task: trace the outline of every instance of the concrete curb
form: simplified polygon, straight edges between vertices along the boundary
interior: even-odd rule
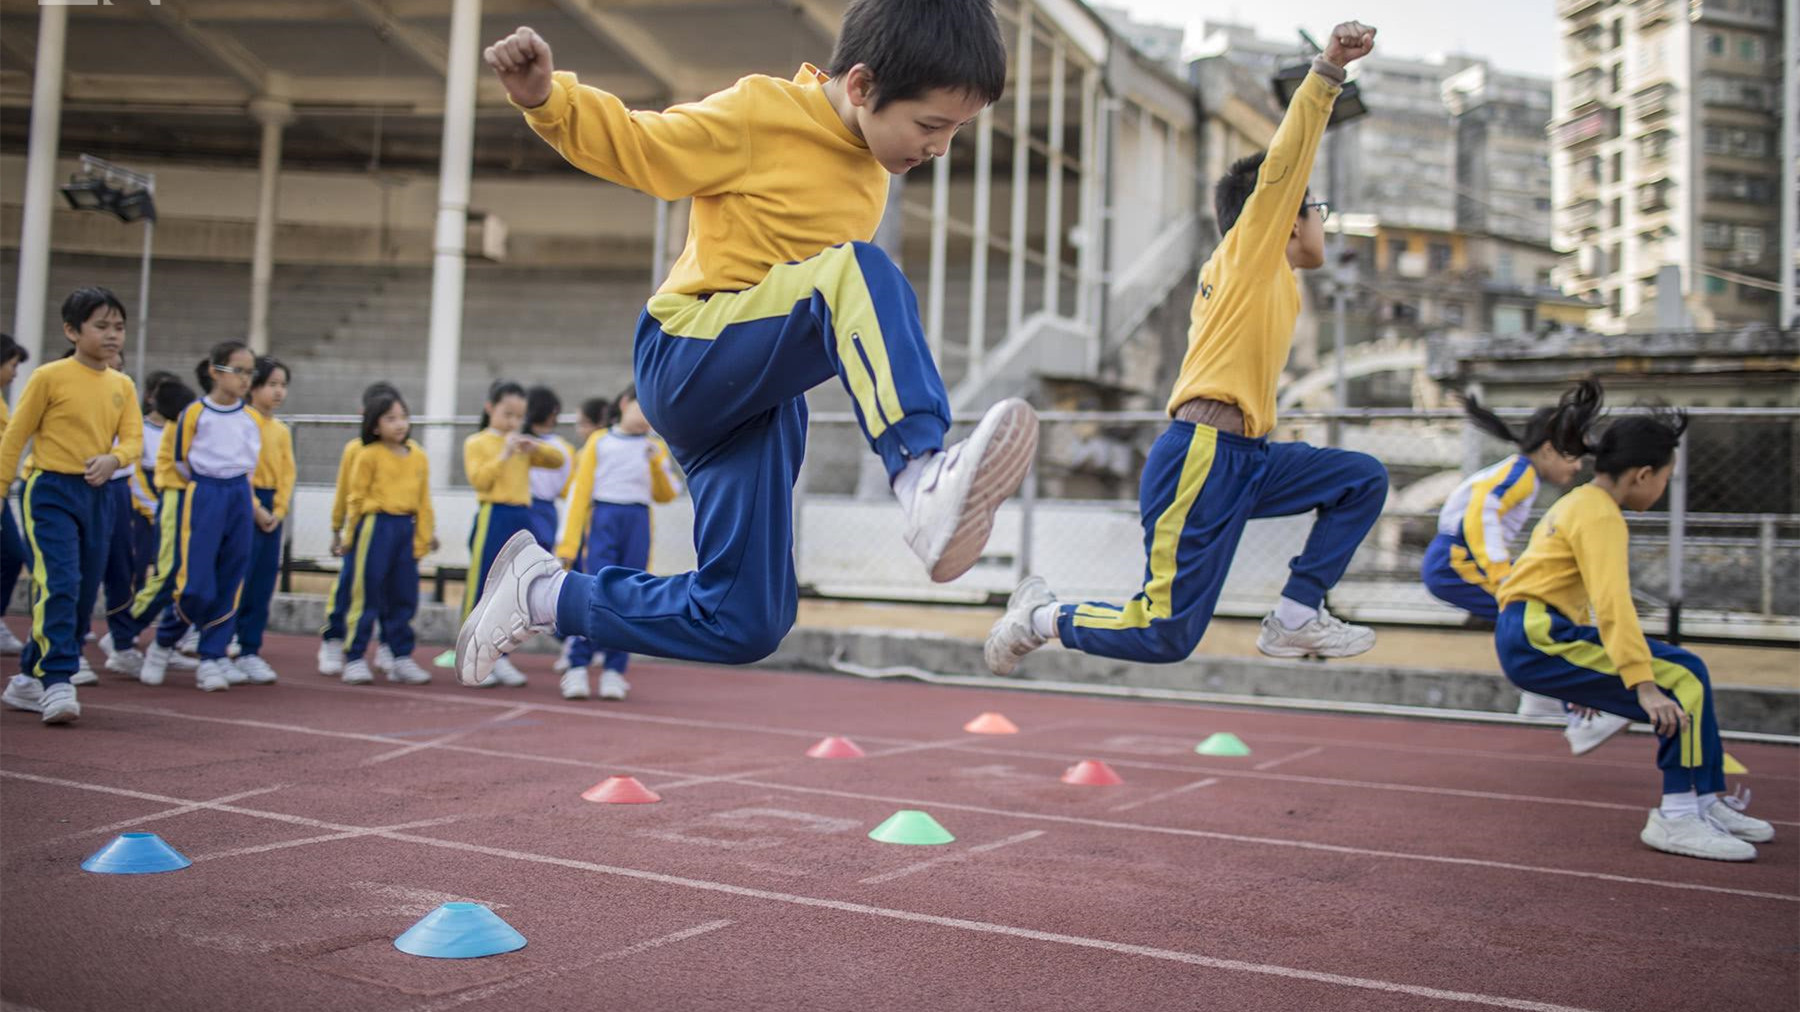
[[[1002,681],[987,678],[979,642],[937,634],[880,629],[795,628],[759,667],[842,673],[849,669],[907,669],[940,674],[959,684],[994,684],[1029,688],[1035,682],[1047,689],[1144,690],[1150,693],[1184,694],[1189,698],[1220,696],[1238,702],[1299,700],[1356,705],[1399,706],[1453,712],[1511,715],[1517,703],[1518,691],[1497,673],[1252,658],[1199,656],[1179,664],[1157,665],[1116,661],[1052,647],[1033,655],[1022,669],[1022,678]],[[1750,686],[1716,686],[1714,700],[1722,730],[1800,737],[1800,690]],[[281,632],[316,635],[325,620],[323,596],[277,594],[272,607],[270,628]],[[422,604],[413,624],[420,643],[453,644],[461,615],[453,605]],[[542,637],[524,648],[529,653],[556,653],[556,642]]]

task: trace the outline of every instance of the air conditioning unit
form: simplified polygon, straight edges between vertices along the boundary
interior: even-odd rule
[[[501,263],[507,259],[508,229],[503,219],[491,213],[471,211],[468,216],[465,246],[467,256]]]

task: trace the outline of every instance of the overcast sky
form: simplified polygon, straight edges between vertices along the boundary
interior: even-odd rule
[[[1465,3],[1442,0],[1258,0],[1096,0],[1102,4],[1127,8],[1136,20],[1186,26],[1188,47],[1198,44],[1202,21],[1229,21],[1254,25],[1261,36],[1284,40],[1293,39],[1295,27],[1304,27],[1322,42],[1325,34],[1336,23],[1354,18],[1380,28],[1376,50],[1399,56],[1424,57],[1443,52],[1461,52],[1485,57],[1502,69],[1548,76],[1554,74],[1555,48],[1558,38],[1553,0],[1502,0],[1486,3]]]

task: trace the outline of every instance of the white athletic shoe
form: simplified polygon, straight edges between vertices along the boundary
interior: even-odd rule
[[[104,654],[109,656],[115,652],[115,645],[110,631],[101,636],[97,644]]]
[[[31,712],[42,712],[44,689],[38,678],[20,673],[12,676],[3,692],[0,692],[0,702],[15,709]]]
[[[141,683],[148,686],[160,686],[164,681],[167,669],[171,664],[174,653],[173,649],[153,642],[146,651],[138,673],[138,678]]]
[[[393,664],[385,671],[387,681],[410,685],[420,685],[429,683],[432,676],[409,656],[395,659]]]
[[[247,671],[239,667],[233,659],[228,657],[218,659],[214,662],[229,684],[233,686],[247,684],[250,679]]]
[[[172,647],[168,666],[180,670],[196,671],[201,663],[199,658],[182,653]]]
[[[196,687],[205,692],[228,690],[232,684],[227,669],[229,662],[224,660],[207,660],[201,662],[196,672]]]
[[[76,720],[81,715],[75,686],[70,683],[57,683],[42,690],[41,704],[42,722],[47,725],[67,723]]]
[[[1574,756],[1585,755],[1629,726],[1630,719],[1605,712],[1598,712],[1592,716],[1579,717],[1571,712],[1568,724],[1563,733]]]
[[[1709,819],[1699,816],[1672,818],[1664,816],[1660,809],[1652,809],[1639,838],[1645,845],[1668,853],[1711,860],[1730,861],[1747,861],[1756,858],[1756,848],[1749,843],[1736,838]]]
[[[278,681],[278,673],[259,655],[240,655],[233,663],[236,668],[245,675],[251,684],[262,685],[272,685]]]
[[[1342,658],[1360,655],[1373,647],[1376,637],[1373,629],[1347,623],[1332,616],[1322,605],[1314,618],[1298,629],[1287,630],[1272,613],[1263,618],[1257,644],[1259,651],[1268,656],[1279,658]]]
[[[346,661],[343,640],[323,640],[318,648],[317,657],[317,667],[320,674],[325,676],[336,677],[344,674]]]
[[[1534,693],[1522,691],[1516,711],[1518,715],[1528,717],[1549,717],[1562,718],[1565,713],[1564,703],[1560,700]]]
[[[85,686],[98,684],[99,680],[97,673],[93,669],[84,653],[78,657],[78,671],[70,678],[70,685]]]
[[[22,654],[24,644],[5,625],[0,625],[0,656],[16,656]]]
[[[359,658],[348,663],[342,673],[342,682],[347,685],[365,685],[373,683],[373,676],[367,662]]]
[[[575,640],[571,637],[563,640],[558,659],[553,664],[553,671],[559,674],[569,671],[571,667],[570,657]]]
[[[199,646],[200,634],[198,628],[190,628],[178,642],[176,648],[178,652],[191,655],[196,654]]]
[[[1009,598],[1005,613],[991,628],[984,645],[984,658],[990,671],[997,676],[1006,677],[1014,674],[1020,661],[1031,652],[1045,645],[1048,640],[1034,632],[1033,617],[1038,608],[1057,603],[1044,578],[1030,575],[1019,584]]]
[[[228,645],[226,657],[234,661],[242,655],[242,649],[238,639],[234,636]]]
[[[458,681],[465,686],[479,686],[507,655],[535,635],[549,630],[549,626],[531,624],[528,593],[535,580],[562,573],[560,561],[539,546],[530,531],[516,533],[497,553],[480,597],[460,629],[456,647]],[[513,668],[512,675],[498,674],[507,685],[524,685],[524,677]]]
[[[517,669],[508,657],[503,656],[496,661],[491,673],[501,684],[507,687],[522,687],[526,685],[528,680],[526,675]]]
[[[145,663],[145,655],[135,647],[110,654],[104,664],[107,671],[135,678],[139,676]]]
[[[589,673],[587,667],[573,667],[566,670],[561,674],[559,687],[562,698],[569,700],[584,700],[590,698]]]
[[[603,670],[598,683],[598,694],[600,699],[619,701],[625,700],[631,686],[622,673],[610,670]]]
[[[990,535],[994,513],[1018,488],[1034,459],[1038,437],[1038,420],[1034,410],[1022,400],[1009,397],[990,408],[970,437],[929,458],[906,512],[905,541],[920,558],[933,582],[949,582],[964,574],[978,561]]]
[[[1747,802],[1734,797],[1721,797],[1703,811],[1703,817],[1736,839],[1753,843],[1771,842],[1775,834],[1773,826],[1768,822],[1749,816],[1741,810]]]
[[[378,645],[373,668],[384,674],[390,673],[396,663],[396,658],[389,647],[384,642]]]

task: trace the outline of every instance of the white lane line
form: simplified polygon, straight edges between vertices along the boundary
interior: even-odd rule
[[[729,783],[769,790],[828,795],[853,799],[903,803],[912,807],[958,809],[1013,818],[1071,822],[1105,828],[1318,849],[1360,855],[1461,864],[1729,894],[1800,902],[1800,897],[1660,880],[1642,879],[1555,868],[1359,848],[1302,841],[1268,839],[1177,828],[987,808],[953,803],[854,793],[750,779],[741,776],[709,778],[708,782]],[[1215,772],[1223,775],[1335,785],[1362,786],[1413,793],[1472,797],[1499,800],[1558,803],[1639,813],[1642,806],[1511,795],[1453,789],[1374,784],[1249,771],[1207,770],[1168,764],[1119,760],[1115,765],[1185,772]],[[633,772],[635,768],[451,744],[440,749],[494,757]],[[203,717],[164,711],[144,711],[174,718],[272,728],[337,737],[368,738],[372,736],[213,717]],[[1011,753],[1000,750],[973,750],[988,754],[1054,759],[1065,764],[1069,758],[1042,753]],[[657,775],[680,776],[667,770],[646,770]]]
[[[860,880],[859,884],[870,885],[884,883],[938,866],[965,861],[969,855],[989,852],[1007,846],[1028,841],[1044,835],[1045,831],[1033,830],[1000,840],[968,848],[963,851],[906,866],[892,871]]]
[[[530,706],[519,706],[484,720],[476,726],[448,733],[434,739],[415,743],[362,760],[361,766],[372,766],[428,749],[446,744],[518,718],[531,711]]]
[[[280,790],[289,785],[280,784],[272,786],[244,791],[219,797],[197,805],[183,805],[138,817],[84,830],[61,837],[45,840],[40,843],[57,843],[89,836],[115,832],[200,810],[207,804],[227,803]]]
[[[577,973],[600,963],[626,958],[713,932],[732,925],[733,921],[721,919],[707,922],[584,960],[524,973],[487,986],[460,992],[415,1008],[413,1012],[437,1012],[484,999],[527,985],[539,985],[566,974]]]
[[[1219,778],[1211,777],[1194,782],[1141,799],[1113,807],[1110,811],[1119,812],[1130,810],[1175,796],[1186,792],[1210,786],[1219,782]]]
[[[1253,771],[1263,771],[1276,768],[1289,762],[1309,757],[1324,751],[1324,746],[1316,746],[1289,755],[1265,761],[1252,767]]]
[[[196,863],[224,858],[257,854],[310,845],[377,835],[387,832],[402,830],[433,827],[458,821],[462,816],[450,816],[379,827],[334,833],[325,835],[225,850],[192,857],[192,861]]]

